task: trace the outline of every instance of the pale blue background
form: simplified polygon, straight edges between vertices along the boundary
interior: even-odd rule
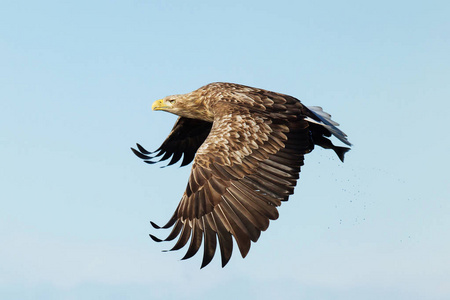
[[[0,236],[0,299],[445,299],[450,299],[450,140],[449,136],[450,56],[450,5],[448,1],[76,1],[2,1],[0,5]],[[252,248],[244,261],[236,251],[227,267],[222,270],[218,256],[207,269],[199,270],[202,255],[180,262],[184,252],[161,253],[174,244],[155,244],[147,235],[154,232],[147,221],[163,223],[171,216],[186,185],[189,169],[176,166],[164,169],[142,163],[129,149],[136,141],[153,150],[165,139],[176,117],[151,111],[151,102],[167,95],[188,92],[212,81],[236,82],[294,95],[308,105],[321,105],[341,124],[354,146],[343,165],[332,152],[318,148],[308,155],[294,196],[280,208],[280,217]],[[164,238],[166,232],[155,232]]]

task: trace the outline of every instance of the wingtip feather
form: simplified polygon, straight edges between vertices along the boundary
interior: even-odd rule
[[[149,234],[150,238],[156,242],[162,242],[163,240],[158,238],[155,236],[151,234]]]

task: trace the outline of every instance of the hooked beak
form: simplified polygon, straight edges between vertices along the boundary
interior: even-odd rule
[[[156,100],[152,105],[152,110],[163,110],[167,108],[169,108],[169,107],[163,99],[158,99],[160,100]]]

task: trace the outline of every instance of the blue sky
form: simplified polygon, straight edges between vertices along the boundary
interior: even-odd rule
[[[450,299],[450,202],[448,116],[450,92],[450,6],[447,1],[323,1],[319,2],[291,1],[84,1],[18,1],[2,1],[0,12],[0,201],[0,236],[0,299],[207,299],[252,298],[263,299]],[[308,105],[319,105],[332,114],[355,145],[343,165],[332,152],[318,148],[308,155],[294,196],[280,208],[280,216],[261,237],[244,260],[236,252],[224,270],[217,259],[200,271],[201,256],[180,262],[184,252],[161,253],[173,245],[152,243],[147,233],[165,236],[150,227],[149,220],[162,224],[171,216],[185,187],[190,167],[159,168],[142,163],[128,148],[138,142],[150,149],[157,148],[169,132],[176,118],[170,114],[151,111],[151,102],[167,95],[188,92],[213,81],[230,81],[290,94]]]

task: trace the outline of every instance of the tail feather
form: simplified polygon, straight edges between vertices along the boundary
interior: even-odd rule
[[[349,151],[351,149],[347,147],[345,147],[335,146],[333,149],[336,153],[341,161],[344,162],[344,157],[345,153]]]
[[[346,134],[336,127],[336,126],[340,125],[331,119],[331,115],[323,111],[321,107],[313,106],[308,108],[311,113],[305,118],[310,124],[311,131],[312,135],[312,139],[315,144],[322,147],[326,149],[330,149],[334,150],[338,157],[343,163],[345,153],[351,149],[349,147],[345,147],[335,146],[327,137],[333,135],[338,139],[347,145],[351,147],[351,143],[348,140]]]
[[[317,106],[311,106],[307,108],[314,114],[308,118],[306,119],[309,121],[318,124],[324,127],[337,138],[344,143],[350,146],[352,144],[348,141],[347,136],[344,132],[337,128],[339,124],[331,119],[331,115],[325,112],[324,112],[322,108]]]

